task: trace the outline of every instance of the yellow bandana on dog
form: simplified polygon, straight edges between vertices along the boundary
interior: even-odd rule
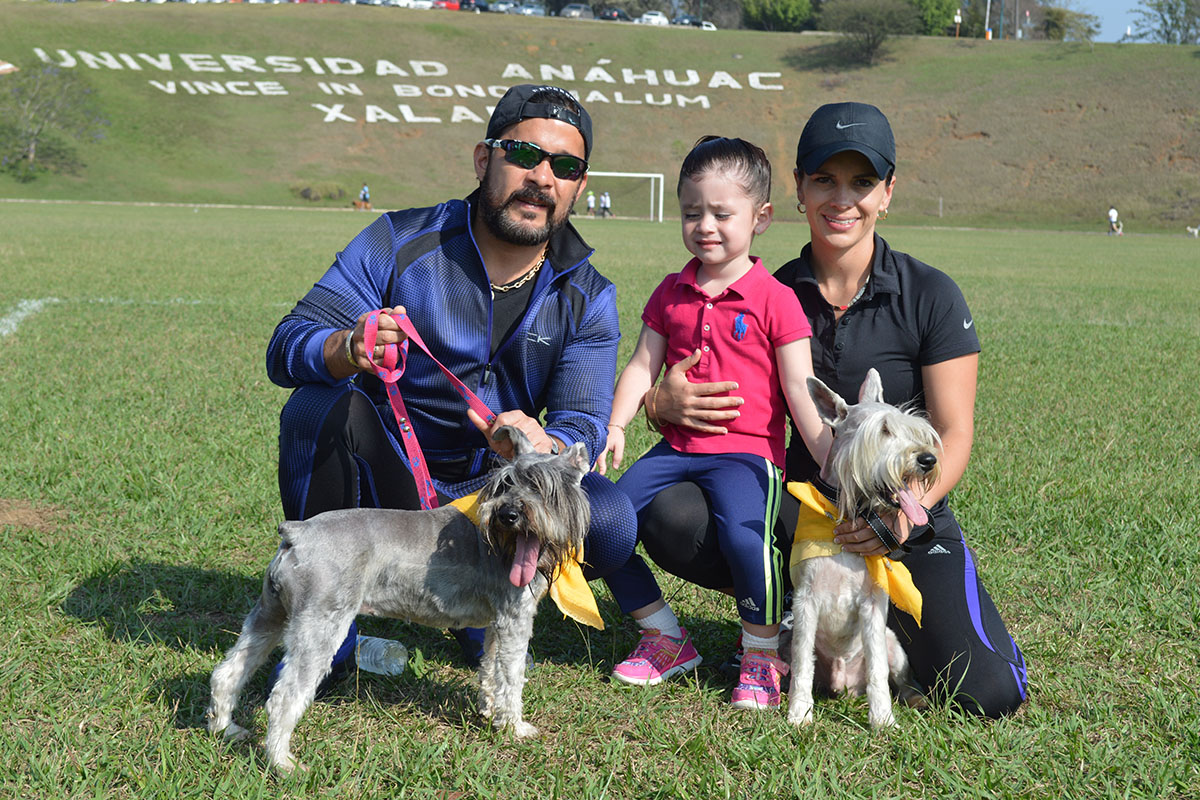
[[[811,483],[788,482],[786,489],[801,502],[801,508],[795,531],[789,567],[794,568],[805,559],[834,555],[842,551],[842,547],[833,541],[833,531],[840,520],[838,509]],[[892,602],[900,609],[910,614],[921,627],[922,596],[913,583],[909,570],[902,564],[882,556],[868,555],[864,559],[869,573],[876,584],[886,590]]]
[[[572,549],[565,560],[557,567],[550,583],[549,594],[562,613],[578,622],[601,630],[605,627],[592,592],[582,573],[580,553]],[[448,505],[453,506],[478,526],[478,492],[451,501]]]

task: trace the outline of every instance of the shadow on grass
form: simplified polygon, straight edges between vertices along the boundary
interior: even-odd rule
[[[838,39],[823,44],[794,48],[784,53],[783,62],[797,71],[828,73],[821,83],[824,88],[833,89],[841,86],[846,76],[837,73],[853,73],[896,62],[896,58],[893,54],[894,41],[890,40],[882,46],[875,56],[873,63],[866,63],[860,53],[850,41]]]
[[[100,627],[111,640],[142,646],[164,646],[181,652],[214,654],[208,669],[164,677],[151,690],[174,712],[176,728],[201,728],[208,699],[210,670],[236,639],[243,620],[262,590],[260,578],[182,565],[137,561],[112,564],[75,586],[62,605],[65,614]],[[322,703],[356,702],[367,691],[382,704],[407,704],[440,723],[457,726],[467,720],[483,726],[475,711],[475,671],[465,664],[456,641],[443,631],[398,620],[359,617],[360,632],[397,639],[414,653],[419,650],[426,667],[420,677],[410,670],[395,678],[362,673],[341,679]],[[539,664],[568,664],[593,670],[598,680],[607,680],[613,665],[636,645],[638,632],[609,599],[598,599],[607,627],[605,631],[585,630],[565,619],[548,600],[542,602],[530,646]],[[697,675],[703,685],[725,686],[730,678],[716,669],[723,656],[732,654],[735,634],[729,621],[689,617],[682,620],[707,656]],[[244,719],[266,701],[266,677],[282,651],[277,651],[250,681],[242,699],[240,716]],[[538,680],[536,668],[530,679]]]
[[[864,69],[864,65],[855,60],[843,42],[833,41],[823,44],[788,50],[783,57],[784,63],[798,71],[835,73],[842,71],[852,71]]]
[[[231,645],[261,586],[259,579],[190,566],[137,561],[110,565],[83,581],[70,592],[63,604],[65,614],[99,625],[112,640],[145,645],[164,645],[175,649],[216,650]]]

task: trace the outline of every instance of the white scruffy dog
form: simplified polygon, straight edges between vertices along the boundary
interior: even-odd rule
[[[912,684],[908,659],[896,637],[887,627],[889,595],[879,582],[882,570],[907,575],[907,570],[881,557],[872,565],[859,554],[844,551],[832,543],[831,539],[817,547],[823,554],[805,558],[805,552],[793,553],[793,591],[792,678],[787,719],[794,724],[809,724],[813,718],[813,683],[818,668],[831,691],[867,692],[870,724],[875,727],[895,725],[888,683],[889,674],[907,704],[923,705],[924,699]],[[927,523],[927,512],[916,500],[909,486],[916,484],[931,486],[939,474],[940,437],[924,417],[884,403],[879,374],[872,368],[861,387],[858,405],[850,405],[818,379],[808,377],[808,387],[822,421],[834,431],[833,445],[821,474],[828,516],[846,519],[865,517],[890,549],[898,544],[878,516],[900,510],[917,526]],[[875,566],[876,574],[873,578],[868,566]]]

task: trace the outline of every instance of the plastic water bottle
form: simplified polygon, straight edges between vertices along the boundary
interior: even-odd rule
[[[403,644],[397,641],[378,637],[358,635],[356,645],[356,661],[359,668],[373,673],[393,676],[402,674],[406,667],[408,659],[408,650]]]

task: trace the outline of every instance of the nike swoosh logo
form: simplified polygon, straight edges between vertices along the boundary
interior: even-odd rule
[[[965,330],[969,330],[973,325],[973,319],[968,320],[964,319],[963,326]]]
[[[850,127],[863,125],[867,123],[855,123],[843,124],[840,120],[836,122],[835,127],[838,130],[842,130]]]

